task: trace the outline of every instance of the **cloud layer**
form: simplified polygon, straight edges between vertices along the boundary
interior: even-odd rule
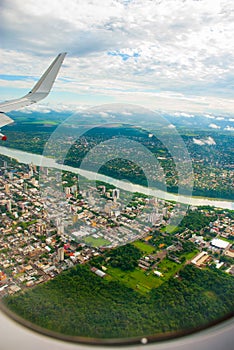
[[[198,0],[134,0],[130,1],[116,0],[91,1],[75,0],[45,0],[37,1],[3,0],[0,5],[1,63],[0,74],[37,76],[44,70],[46,61],[59,52],[68,51],[69,55],[63,68],[63,77],[57,85],[58,90],[77,94],[78,101],[100,95],[100,101],[117,101],[146,104],[148,107],[187,111],[233,111],[234,45],[233,47],[234,21],[233,17],[234,9],[233,0]],[[14,82],[2,78],[0,86],[10,87]],[[22,81],[17,80],[18,87],[22,86]],[[31,79],[26,83],[27,87]]]

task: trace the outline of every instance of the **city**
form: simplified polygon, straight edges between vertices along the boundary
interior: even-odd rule
[[[137,261],[136,268],[141,272],[142,282],[132,279],[130,286],[144,292],[163,283],[171,277],[176,277],[183,266],[190,263],[201,269],[207,267],[220,269],[230,275],[234,275],[234,250],[233,246],[234,236],[234,212],[210,207],[190,207],[187,213],[177,228],[173,226],[178,204],[136,193],[132,194],[122,191],[108,184],[100,183],[96,186],[87,184],[87,190],[79,190],[77,175],[67,172],[63,173],[62,182],[64,198],[59,197],[54,189],[49,187],[46,200],[42,198],[39,186],[39,168],[32,164],[25,165],[8,158],[1,156],[0,203],[2,221],[0,243],[0,293],[1,297],[14,294],[24,290],[46,282],[78,264],[91,264],[91,269],[102,277],[109,274],[109,278],[119,280],[115,270],[108,267],[105,257],[108,251],[129,243],[140,250],[140,257]],[[58,175],[55,170],[46,168],[41,170],[46,179],[43,184],[57,186],[56,179]]]

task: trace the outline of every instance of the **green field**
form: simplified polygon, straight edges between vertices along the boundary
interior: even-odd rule
[[[165,280],[154,275],[153,276],[153,272],[146,272],[141,269],[137,267],[134,271],[123,272],[121,269],[110,267],[108,267],[107,274],[111,276],[114,280],[121,282],[126,286],[131,288],[139,292],[144,294],[149,292],[152,288],[155,288],[161,285],[164,281]]]
[[[187,253],[182,254],[181,257],[185,257],[186,259],[186,261],[193,259],[198,253],[200,251],[196,249],[194,251]]]
[[[110,243],[111,242],[103,238],[95,238],[91,236],[87,237],[84,238],[84,243],[85,243],[93,247],[95,247],[108,246]]]
[[[165,258],[161,261],[156,269],[160,271],[164,275],[161,277],[155,276],[152,269],[145,271],[138,267],[137,267],[132,271],[123,271],[119,268],[110,266],[109,263],[106,267],[108,268],[107,273],[109,275],[109,279],[112,280],[118,281],[124,284],[124,285],[144,294],[148,293],[152,288],[158,287],[181,270],[185,266],[186,262],[191,259],[196,255],[198,251],[194,250],[193,252],[184,253],[180,257],[185,257],[186,261],[180,264]],[[146,256],[147,254],[151,254],[155,252],[155,248],[149,244],[139,240],[131,243],[142,252],[142,256]]]
[[[167,226],[160,229],[161,232],[175,233],[177,228],[178,227],[174,225],[170,225],[171,224],[167,225]]]
[[[166,280],[173,276],[181,270],[185,266],[186,262],[180,264],[170,260],[167,258],[166,258],[162,260],[158,266],[159,271],[163,273],[165,279],[163,280]],[[190,260],[194,257],[195,257],[198,252],[198,250],[194,250],[193,252],[185,253],[180,256],[180,258],[185,257],[187,262],[189,260]]]
[[[133,242],[133,244],[134,246],[142,251],[142,253],[149,254],[153,254],[155,251],[155,247],[152,246],[152,245],[142,242],[140,240]]]
[[[34,121],[30,122],[30,124],[46,126],[44,125],[50,125],[55,126],[53,125],[58,125],[58,122],[56,121],[46,120],[43,120],[39,121]]]
[[[175,262],[170,260],[167,258],[166,258],[162,260],[158,266],[158,270],[162,273],[163,273],[165,279],[168,279],[176,274],[183,266],[183,264],[179,264]]]

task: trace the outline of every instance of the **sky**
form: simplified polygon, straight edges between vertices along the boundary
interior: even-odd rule
[[[234,0],[54,0],[0,0],[0,100],[19,97],[28,91],[58,53],[66,51],[67,55],[51,94],[40,104],[33,107],[39,109],[54,107],[62,109],[83,108],[108,103],[128,103],[140,105],[153,110],[194,113],[234,114],[234,47],[233,43],[234,33]]]

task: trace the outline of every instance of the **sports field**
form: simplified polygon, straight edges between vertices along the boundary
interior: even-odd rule
[[[111,243],[109,241],[105,239],[100,237],[101,238],[97,238],[90,236],[89,237],[85,237],[84,239],[84,243],[85,243],[93,247],[98,247],[107,246]]]
[[[142,251],[143,255],[144,253],[147,254],[152,254],[156,252],[156,248],[149,244],[141,241],[139,240],[134,242],[133,241],[133,245]]]

